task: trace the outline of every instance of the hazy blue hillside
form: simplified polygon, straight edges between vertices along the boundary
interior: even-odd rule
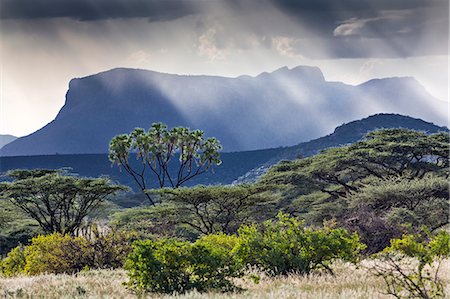
[[[235,181],[235,183],[251,182],[254,181],[267,170],[271,166],[282,160],[292,160],[301,157],[306,157],[314,155],[326,148],[342,146],[353,143],[360,140],[368,133],[377,129],[390,128],[406,128],[425,132],[430,134],[442,131],[448,131],[449,128],[437,126],[435,124],[418,119],[396,114],[378,114],[363,119],[344,124],[336,128],[333,133],[320,138],[316,139],[293,146],[280,149],[277,154],[265,163],[250,171]]]
[[[0,153],[7,156],[22,155],[87,153],[106,153],[110,139],[116,134],[127,133],[136,127],[148,128],[152,122],[162,121],[170,126],[184,126],[205,131],[205,135],[217,137],[223,143],[225,151],[239,151],[292,145],[328,134],[338,125],[376,113],[398,113],[426,119],[439,124],[446,124],[447,114],[446,104],[431,97],[414,78],[393,78],[373,80],[357,86],[352,86],[337,82],[326,82],[319,68],[302,66],[291,69],[283,68],[271,73],[263,73],[255,77],[245,76],[230,78],[207,76],[185,76],[165,74],[150,71],[130,69],[116,69],[71,81],[64,106],[53,121],[33,134],[19,139],[5,146]]]
[[[0,149],[5,145],[12,142],[13,141],[17,139],[17,137],[10,135],[0,135]]]
[[[33,156],[0,157],[0,172],[4,173],[9,170],[14,169],[24,169],[43,168],[52,169],[69,168],[71,173],[75,173],[84,176],[90,177],[109,176],[112,180],[131,187],[134,189],[137,187],[132,179],[125,171],[121,171],[115,164],[113,167],[106,154],[77,154],[75,155],[55,155]],[[214,168],[214,172],[208,172],[189,181],[186,186],[201,184],[207,185],[212,184],[230,184],[238,177],[244,174],[250,170],[264,163],[276,155],[279,149],[268,149],[268,150],[228,153],[222,153],[221,158],[223,162],[221,165]],[[149,183],[149,187],[157,187],[157,181]],[[131,156],[130,161],[138,161]],[[0,181],[6,177],[0,177]]]
[[[355,121],[339,126],[332,134],[290,147],[227,153],[222,153],[221,158],[224,163],[214,169],[214,173],[209,172],[190,181],[188,185],[203,184],[229,184],[235,182],[242,182],[251,181],[264,172],[267,168],[283,159],[293,159],[299,156],[310,156],[325,148],[338,146],[354,142],[361,139],[367,132],[382,128],[392,128],[403,127],[432,133],[447,129],[422,120],[404,116],[391,114],[378,114],[364,119]],[[72,168],[72,172],[82,176],[95,177],[106,175],[123,184],[136,188],[132,180],[125,171],[120,171],[116,166],[112,166],[106,154],[81,154],[77,155],[55,155],[20,157],[0,157],[0,172],[18,168],[47,168],[54,169],[67,167]],[[129,161],[135,161],[132,157]],[[156,183],[150,186],[156,187]]]

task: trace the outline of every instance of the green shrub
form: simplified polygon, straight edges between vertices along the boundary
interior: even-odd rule
[[[238,237],[234,235],[226,235],[221,233],[210,235],[205,235],[193,244],[191,254],[191,265],[192,273],[191,280],[195,288],[199,291],[215,290],[230,291],[238,289],[229,278],[240,277],[243,273],[243,266],[235,261],[233,249],[238,242]]]
[[[22,246],[18,246],[10,251],[7,256],[6,258],[1,261],[0,262],[0,273],[5,276],[9,277],[10,276],[14,276],[20,274],[24,269],[26,261],[25,260],[25,256],[24,249]]]
[[[40,235],[32,239],[30,245],[13,249],[1,263],[1,271],[4,275],[9,276],[16,275],[20,273],[31,275],[36,275],[42,273],[75,273],[87,268],[117,268],[122,267],[126,257],[131,251],[131,243],[134,238],[134,234],[119,232],[100,233],[95,229],[89,239],[82,237],[73,237],[56,233],[49,235]]]
[[[372,270],[376,276],[382,277],[386,285],[387,293],[399,298],[423,298],[428,299],[445,297],[443,284],[439,277],[440,264],[443,259],[450,256],[450,234],[444,231],[440,231],[437,235],[430,237],[425,237],[418,235],[405,235],[401,238],[391,240],[391,245],[382,252],[376,255],[376,262]]]
[[[26,263],[24,269],[24,273],[32,275],[43,273],[74,273],[82,270],[88,263],[88,258],[90,249],[87,240],[81,237],[72,237],[68,235],[62,235],[58,233],[45,236],[41,235],[32,239],[31,245],[25,247]]]
[[[201,292],[212,290],[229,291],[236,288],[229,278],[240,276],[242,271],[233,261],[231,253],[237,238],[221,234],[206,236],[193,243],[171,239],[166,239],[138,241],[133,244],[133,252],[128,256],[125,266],[130,279],[126,284],[131,288],[137,291],[141,291],[161,293],[182,293],[191,289],[196,289]]]
[[[133,250],[128,257],[125,263],[124,268],[128,271],[128,275],[130,279],[127,283],[129,287],[138,291],[147,291],[161,293],[166,293],[183,292],[190,288],[188,268],[189,264],[190,246],[190,242],[183,242],[172,239],[137,241],[133,244]]]
[[[327,227],[315,230],[310,228],[305,228],[301,222],[284,214],[280,213],[276,222],[266,220],[260,230],[255,225],[249,226],[244,226],[239,229],[239,241],[234,250],[237,258],[242,264],[256,266],[270,275],[283,275],[291,273],[307,274],[316,269],[324,269],[332,273],[331,263],[337,259],[341,259],[345,261],[356,262],[360,251],[366,246],[359,242],[359,238],[356,233],[352,234],[348,233],[345,229],[337,228],[335,229]]]

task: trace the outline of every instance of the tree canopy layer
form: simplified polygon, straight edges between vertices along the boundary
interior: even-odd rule
[[[191,227],[201,234],[209,234],[218,232],[227,233],[236,233],[240,225],[258,220],[265,219],[266,215],[273,206],[274,197],[263,192],[256,186],[252,185],[239,185],[237,186],[197,186],[189,188],[169,189],[163,189],[153,192],[161,194],[165,199],[174,203],[177,208],[178,217],[178,221]]]
[[[449,132],[442,132],[430,135],[422,132],[404,129],[384,129],[369,133],[364,140],[344,147],[328,149],[315,156],[281,163],[269,170],[259,183],[267,188],[281,190],[285,199],[283,208],[289,212],[298,215],[312,223],[318,224],[325,219],[337,218],[344,225],[358,231],[370,249],[387,246],[390,238],[399,237],[406,227],[417,228],[424,225],[432,230],[441,227],[449,222],[448,208],[449,188],[448,189],[450,137]]]
[[[88,178],[81,178],[67,175],[63,175],[60,171],[54,170],[15,170],[7,173],[7,175],[15,180],[11,182],[5,182],[0,184],[0,197],[9,199],[13,204],[22,210],[39,223],[40,226],[45,233],[51,233],[55,232],[74,235],[80,227],[88,214],[96,209],[108,196],[113,195],[122,190],[127,190],[126,187],[112,184],[109,179],[103,178],[96,179]]]

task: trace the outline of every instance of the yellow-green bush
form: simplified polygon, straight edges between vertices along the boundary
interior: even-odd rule
[[[19,274],[24,271],[23,270],[25,266],[26,261],[25,258],[24,248],[22,246],[18,246],[10,251],[5,259],[1,260],[0,263],[0,273],[5,276],[14,276]]]
[[[133,239],[133,234],[125,233],[110,232],[105,234],[94,233],[89,239],[82,237],[74,237],[57,233],[45,236],[41,235],[32,239],[30,245],[13,249],[1,263],[0,269],[3,274],[8,276],[20,274],[36,275],[42,273],[75,273],[87,268],[115,268],[122,267],[126,257],[131,250],[131,243]]]
[[[432,236],[428,235],[424,237],[418,234],[414,235],[409,234],[405,235],[401,238],[391,240],[391,245],[375,256],[380,262],[376,263],[372,270],[376,276],[382,277],[386,285],[387,293],[399,298],[444,298],[445,296],[443,283],[439,276],[440,264],[442,260],[450,256],[450,234],[445,231],[439,231],[436,235]]]
[[[88,263],[88,257],[90,253],[89,245],[86,239],[81,237],[72,237],[68,235],[62,235],[58,233],[45,236],[41,235],[32,239],[32,243],[30,245],[25,247],[26,264],[23,271],[27,274],[34,275],[42,273],[74,273],[82,270]]]

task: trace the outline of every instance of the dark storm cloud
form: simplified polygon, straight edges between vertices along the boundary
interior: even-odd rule
[[[327,0],[270,0],[273,6],[280,10],[292,20],[301,26],[306,27],[318,38],[327,49],[327,56],[334,58],[395,57],[404,57],[430,55],[444,55],[448,53],[449,4],[448,0],[343,0],[339,1]],[[307,57],[320,58],[320,53],[301,38],[292,45],[297,52]]]
[[[296,54],[310,58],[330,58],[403,57],[430,55],[448,55],[448,8],[449,4],[448,0],[254,0],[0,0],[1,19],[35,20],[40,19],[67,18],[74,20],[89,21],[109,19],[119,19],[145,18],[151,21],[170,21],[189,15],[195,14],[197,23],[192,29],[206,47],[213,47],[219,50],[248,49],[252,47],[273,48],[280,47],[279,41],[283,40],[291,55]],[[179,22],[180,32],[184,30],[187,23]],[[98,27],[96,32],[101,31]]]
[[[340,24],[351,23],[356,26],[364,27],[364,34],[359,35],[388,34],[394,31],[401,31],[401,33],[406,33],[406,27],[410,27],[408,32],[420,31],[421,28],[428,23],[433,23],[442,26],[438,28],[448,31],[448,16],[449,0],[342,0],[338,1],[330,0],[269,0],[272,4],[291,18],[303,25],[312,27],[315,31],[330,35],[332,32],[336,36],[335,30]],[[399,30],[399,25],[403,26],[403,31]],[[351,32],[347,32],[349,36]]]
[[[117,18],[147,18],[152,21],[172,20],[177,18],[196,13],[195,5],[191,1],[183,0],[79,0],[0,0],[0,15],[2,19],[44,19],[65,17],[83,21],[99,20]]]

